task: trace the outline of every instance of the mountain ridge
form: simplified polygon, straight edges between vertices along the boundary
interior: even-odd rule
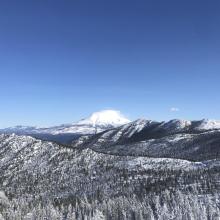
[[[120,112],[121,111],[111,110],[104,110],[102,111],[92,113],[89,117],[88,117],[77,122],[73,123],[64,124],[56,126],[48,127],[23,126],[21,125],[5,128],[0,129],[1,134],[2,133],[6,133],[33,134],[37,134],[41,133],[54,135],[65,134],[93,134],[95,133],[111,127],[116,127],[130,122],[130,120],[123,116]]]
[[[182,159],[198,161],[212,159],[220,156],[220,150],[219,146],[220,140],[220,130],[215,127],[211,130],[210,127],[201,129],[201,125],[204,125],[204,120],[198,121],[192,121],[174,120],[166,122],[158,122],[149,120],[145,120],[138,120],[119,127],[113,128],[91,136],[83,136],[73,141],[71,145],[75,148],[89,148],[98,152],[124,156],[136,156],[159,157],[165,157]]]
[[[74,123],[64,124],[57,126],[42,128],[43,127],[27,126],[18,126],[0,129],[0,133],[10,134],[14,133],[18,135],[27,135],[44,140],[53,141],[63,144],[69,144],[76,140],[82,136],[92,136],[112,129],[116,129],[122,126],[125,131],[127,126],[131,130],[127,131],[131,137],[132,135],[131,129],[135,133],[140,133],[136,136],[145,136],[146,131],[149,135],[149,137],[158,137],[159,133],[165,133],[169,132],[169,134],[174,133],[188,132],[192,131],[197,133],[199,132],[211,130],[216,130],[220,129],[220,121],[216,120],[203,119],[195,121],[186,120],[178,119],[174,119],[167,121],[158,121],[143,119],[138,119],[134,121],[131,121],[121,114],[120,111],[112,110],[105,110],[101,111],[92,113],[89,117],[82,119]]]
[[[160,219],[201,219],[208,220],[215,216],[220,216],[220,209],[216,208],[220,198],[219,194],[220,188],[219,179],[220,159],[208,160],[197,162],[173,158],[160,158],[159,153],[155,159],[144,156],[121,156],[98,152],[88,147],[83,149],[70,148],[50,142],[38,140],[32,137],[2,134],[0,138],[0,188],[9,199],[8,205],[2,208],[0,199],[0,213],[8,220],[23,219],[56,219],[81,220],[85,219],[104,220],[112,219],[121,220],[147,219],[151,220]]]

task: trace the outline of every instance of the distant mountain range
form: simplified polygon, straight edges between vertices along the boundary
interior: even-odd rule
[[[116,132],[114,129],[124,125],[120,131],[124,135],[123,138],[126,138],[126,135],[131,137],[134,133],[144,133],[147,128],[149,133],[150,131],[152,137],[156,135],[157,137],[161,133],[171,133],[175,132],[177,133],[194,131],[192,132],[198,132],[216,129],[220,129],[220,121],[214,120],[203,119],[198,121],[180,120],[177,119],[166,122],[158,122],[149,120],[141,119],[132,122],[121,114],[119,111],[111,110],[106,110],[93,113],[88,117],[77,122],[70,124],[64,124],[62,125],[44,128],[41,128],[33,126],[19,126],[11,127],[0,129],[0,133],[4,134],[8,134],[27,135],[37,138],[50,141],[55,141],[64,144],[68,144],[82,136],[89,135],[89,136],[103,132],[113,128],[112,133]],[[127,133],[122,131],[128,129]]]
[[[102,131],[108,128],[115,127],[131,122],[118,111],[110,110],[103,110],[105,111],[96,112],[92,114],[87,118],[81,120],[75,123],[69,124],[65,124],[57,126],[50,127],[44,128],[40,128],[32,126],[20,126],[10,127],[2,129],[0,129],[0,132],[5,133],[29,134],[40,134],[38,133],[45,134],[57,135],[62,134],[91,134]]]
[[[117,111],[107,110],[94,113],[89,117],[73,124],[46,128],[26,127],[20,126],[1,130],[0,143],[0,217],[11,220],[22,219],[54,219],[81,220],[85,219],[94,220],[107,220],[111,219],[120,220],[141,220],[145,219],[154,220],[175,219],[179,220],[186,219],[201,220],[220,219],[220,122],[213,120],[190,121],[177,119],[163,122],[141,119],[131,122]],[[54,141],[44,141],[49,138]],[[56,141],[63,144],[54,143]]]
[[[41,128],[33,126],[19,126],[11,127],[0,129],[0,133],[8,134],[12,134],[14,133],[18,135],[28,135],[33,137],[51,141],[56,141],[60,143],[68,143],[82,135],[91,135],[112,128],[125,124],[130,122],[130,120],[124,117],[119,111],[109,110],[104,110],[97,112],[93,113],[87,118],[81,120],[77,122],[70,124],[65,124],[57,126],[49,127],[45,128]]]

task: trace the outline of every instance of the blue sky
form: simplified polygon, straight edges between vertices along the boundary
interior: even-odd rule
[[[160,0],[99,0],[88,1],[56,0],[9,0],[0,2],[0,77],[1,81],[0,92],[1,96],[0,121],[0,127],[10,126],[18,124],[46,126],[75,121],[95,111],[106,109],[115,109],[119,110],[131,119],[142,117],[158,120],[167,120],[173,118],[193,119],[210,118],[220,119],[220,12],[220,0],[186,0],[182,1]]]

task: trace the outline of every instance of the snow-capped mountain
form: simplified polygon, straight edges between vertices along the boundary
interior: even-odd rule
[[[63,134],[92,134],[100,132],[110,128],[117,127],[125,124],[130,122],[130,120],[124,117],[119,111],[111,110],[105,110],[97,112],[91,114],[88,118],[83,119],[75,123],[67,125],[63,125],[55,127],[43,129],[44,133],[49,133],[54,135]]]
[[[150,120],[143,119],[139,119],[135,121],[131,122],[118,111],[110,110],[103,110],[105,111],[96,112],[92,114],[88,117],[77,122],[70,124],[65,124],[63,125],[45,128],[41,128],[30,126],[20,126],[12,127],[4,129],[0,129],[0,133],[12,134],[13,133],[20,135],[29,135],[41,139],[51,141],[55,141],[59,143],[69,144],[73,141],[77,140],[78,143],[75,145],[84,143],[84,140],[88,138],[88,135],[93,137],[89,137],[90,138],[94,138],[92,135],[104,132],[104,137],[111,136],[113,138],[105,138],[108,142],[110,139],[112,143],[113,140],[125,140],[129,138],[136,140],[141,140],[141,137],[149,137],[153,138],[162,136],[163,135],[171,135],[177,133],[199,133],[205,131],[209,131],[216,130],[220,129],[220,121],[203,119],[204,120],[195,121],[183,120],[175,119],[168,121],[159,122]],[[82,136],[79,140],[78,138]],[[119,132],[115,131],[119,130]]]
[[[0,133],[5,133],[10,134],[14,133],[20,135],[28,135],[48,140],[52,140],[58,141],[61,139],[65,141],[70,139],[70,140],[82,135],[90,135],[104,131],[104,130],[112,128],[123,125],[130,122],[130,120],[123,116],[119,111],[111,110],[105,110],[103,111],[95,112],[88,117],[77,122],[70,124],[65,124],[57,126],[42,128],[31,126],[19,126],[11,127],[3,129],[0,129]]]
[[[130,122],[130,120],[129,120],[122,115],[119,111],[111,110],[106,110],[102,111],[91,114],[91,116],[85,119],[81,120],[76,124],[81,125],[91,125],[94,127],[98,127],[96,126],[102,127],[111,126],[116,127]]]
[[[28,134],[48,134],[52,135],[71,134],[85,135],[89,134],[93,134],[101,132],[107,129],[118,127],[122,125],[129,124],[131,121],[121,114],[120,111],[110,110],[102,110],[104,111],[94,112],[88,117],[71,124],[65,124],[57,126],[49,127],[22,126],[11,127],[0,129],[0,133],[5,133]],[[220,129],[220,121],[204,119],[199,121],[194,121],[174,119],[167,122],[161,122],[151,121],[151,124],[154,123],[160,124],[159,127],[166,130],[177,130],[181,131],[185,129],[205,130]],[[147,120],[143,119],[139,119],[134,122],[138,128],[136,129],[140,129]]]

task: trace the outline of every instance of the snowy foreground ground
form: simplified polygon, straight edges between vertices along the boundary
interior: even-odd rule
[[[1,218],[6,219],[92,219],[96,220],[103,219],[202,219],[219,219],[220,215],[220,175],[219,171],[220,163],[219,159],[195,162],[180,159],[154,158],[135,156],[120,156],[97,152],[89,148],[70,148],[50,142],[46,142],[25,136],[9,135],[0,135],[0,172],[1,176],[0,183],[0,206]]]

